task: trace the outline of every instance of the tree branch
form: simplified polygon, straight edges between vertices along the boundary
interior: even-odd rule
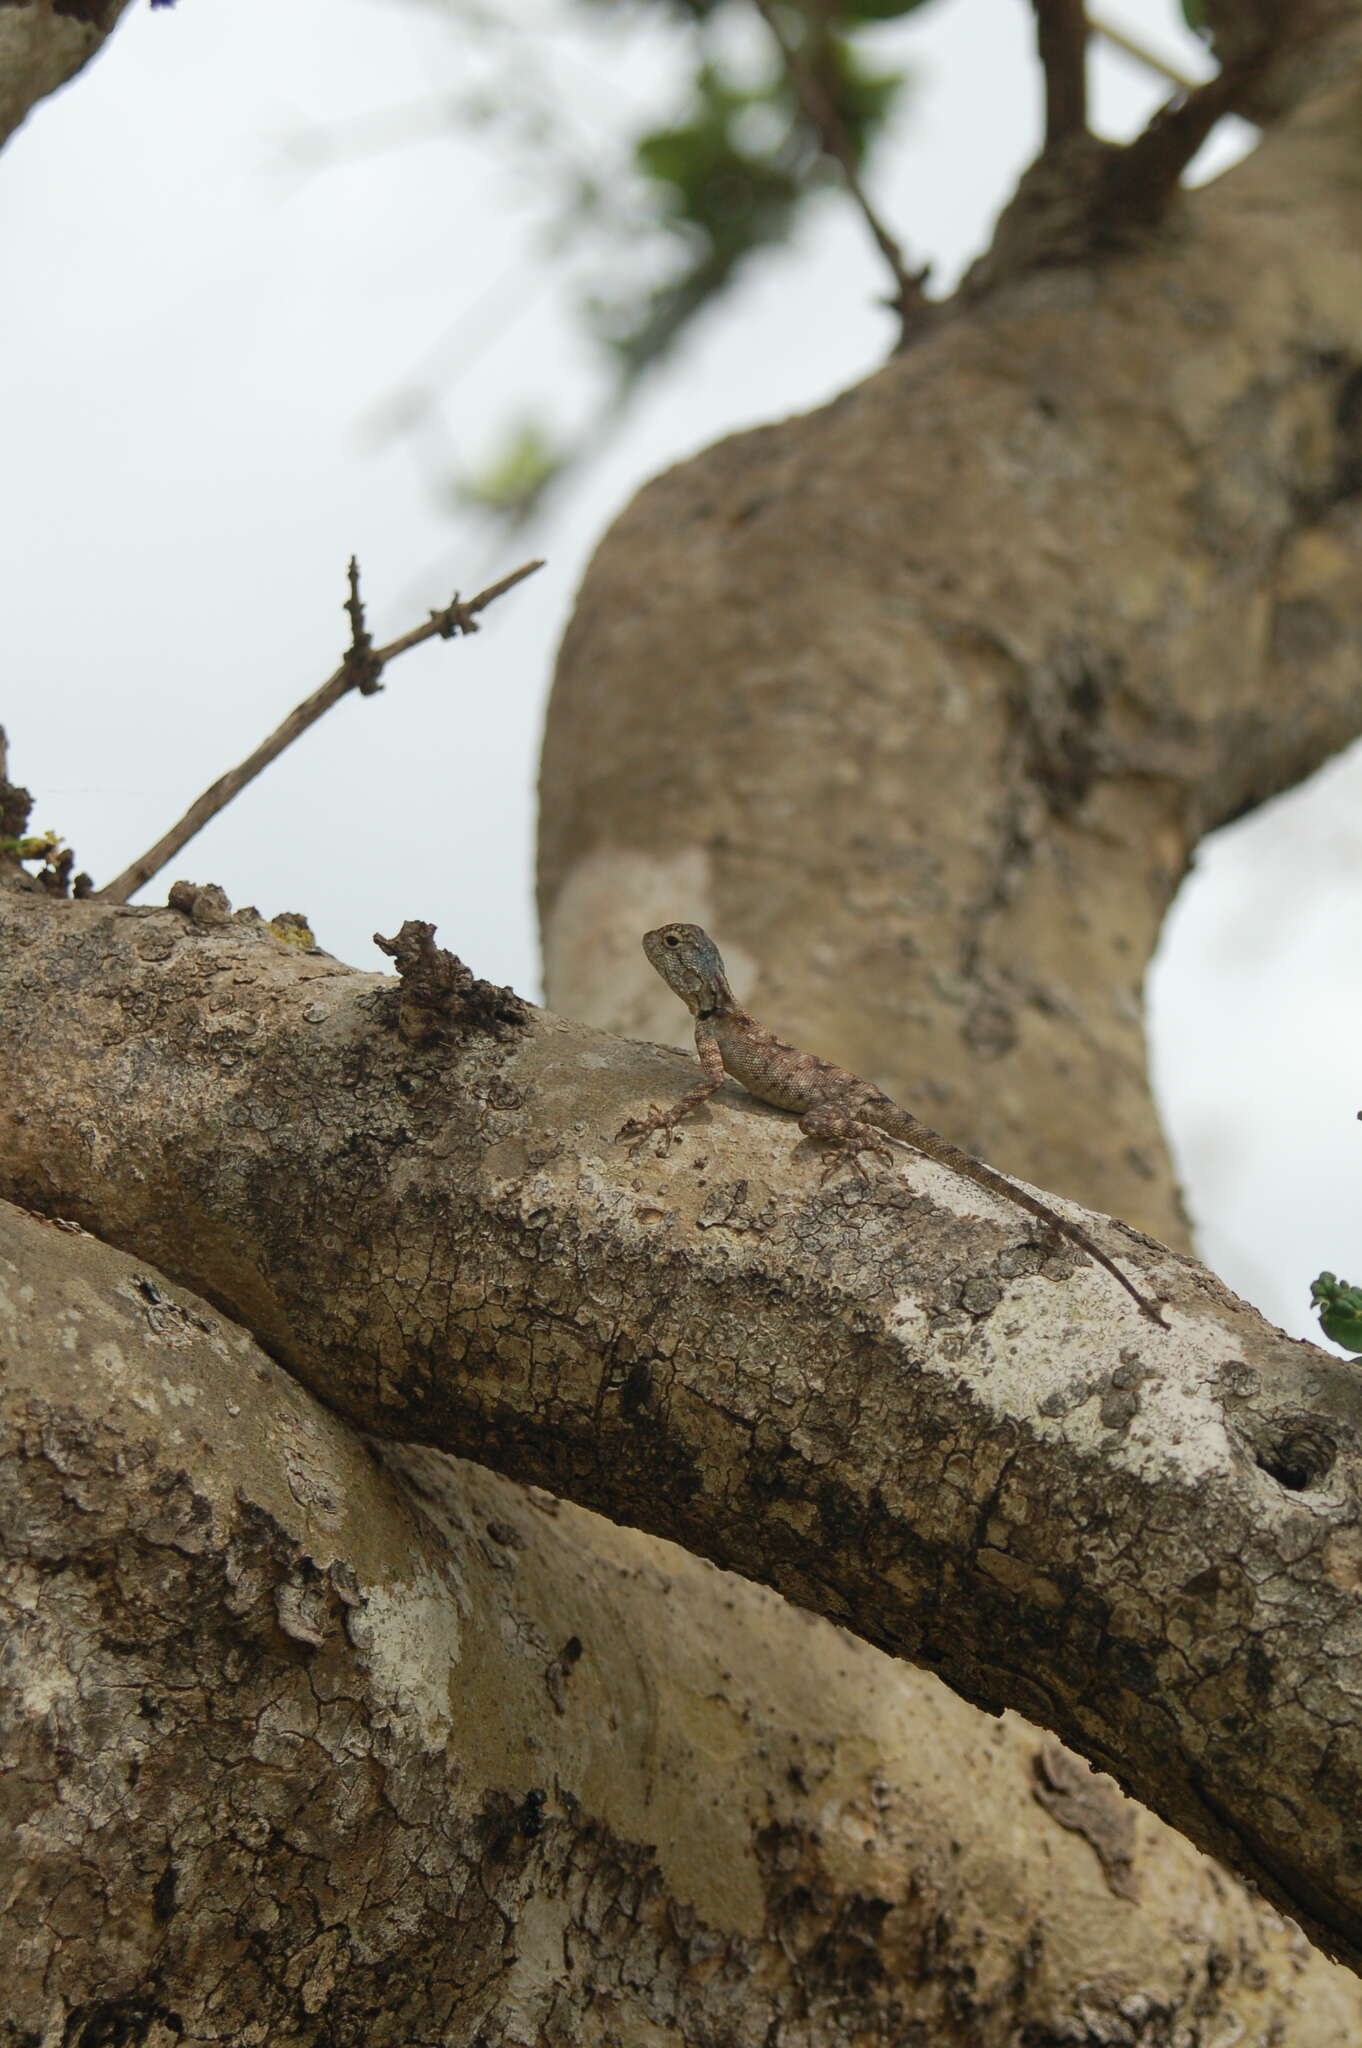
[[[538,560],[527,563],[465,602],[456,595],[445,609],[430,614],[428,621],[375,650],[365,626],[356,562],[352,556],[348,569],[349,593],[344,608],[351,617],[353,641],[340,665],[315,692],[301,702],[252,754],[205,789],[172,828],[106,886],[95,892],[99,900],[124,904],[245,787],[353,688],[368,696],[379,689],[382,670],[391,660],[433,637],[449,638],[477,631],[477,614],[544,565]]]
[[[1089,7],[1087,11],[1090,32],[1183,92],[1195,91],[1198,82],[1196,78]]]
[[[1355,1367],[1275,1333],[1207,1273],[1130,1235],[1122,1259],[1156,1271],[1174,1333],[1158,1332],[1091,1266],[1054,1260],[1027,1225],[945,1171],[921,1161],[824,1191],[794,1120],[720,1095],[670,1159],[630,1159],[608,1136],[631,1109],[674,1094],[690,1060],[538,1014],[508,1039],[417,1044],[394,1029],[392,985],[278,945],[264,928],[1,892],[0,951],[24,969],[0,980],[0,1193],[129,1245],[245,1322],[274,1355],[358,1427],[454,1449],[686,1545],[938,1672],[973,1701],[1041,1719],[1204,1847],[1236,1863],[1334,1952],[1362,1962],[1362,1893],[1348,1818],[1362,1806],[1362,1735],[1351,1688],[1362,1659],[1362,1482]]]
[[[795,2009],[805,2047],[931,2037],[964,1983],[994,1987],[967,2016],[971,2044],[1130,2036],[1119,2016],[1138,1995],[1169,2029],[1354,2048],[1362,2022],[1362,1986],[1303,1949],[1298,1932],[1072,1757],[1011,1717],[977,1741],[973,1713],[935,1684],[682,1552],[431,1451],[369,1447],[233,1326],[148,1264],[0,1203],[0,1474],[6,1807],[0,1845],[7,1960],[5,2011],[13,2038],[80,2037],[82,2012],[138,2009],[149,1982],[182,2039],[318,2039],[311,1955],[318,1873],[356,1961],[327,1981],[325,2039],[469,2043],[480,2013],[551,2002],[555,2039],[589,2038],[606,1980],[615,2039],[751,2042],[781,2038]],[[272,1821],[225,1877],[220,1833],[203,1824],[205,1752],[236,1813]],[[619,1914],[598,1911],[603,1869],[645,1901],[621,1970]],[[743,1969],[695,1969],[698,1930],[708,1957],[740,1937]],[[147,1909],[148,1873],[173,1870],[173,1915]],[[1021,1970],[1024,1934],[1044,1921],[1046,1966]],[[52,1903],[93,1897],[86,1939]],[[497,1935],[533,1911],[534,1953]],[[883,1922],[866,1900],[911,1868]],[[750,1741],[715,1745],[715,1724],[748,1729]],[[478,1991],[450,2005],[450,1965]],[[111,1774],[118,1796],[116,1851],[107,1824]],[[238,1943],[238,1968],[203,1967]]]
[[[1159,221],[1187,168],[1220,119],[1236,110],[1241,100],[1250,93],[1264,66],[1262,57],[1225,69],[1188,93],[1169,99],[1135,140],[1111,158],[1102,179],[1095,220],[1101,235],[1121,239]]]
[[[900,319],[901,335],[905,340],[921,329],[931,315],[931,305],[922,288],[930,268],[910,269],[899,242],[881,218],[861,182],[854,151],[843,122],[814,67],[785,34],[771,0],[753,0],[777,46],[796,97],[823,150],[838,165],[848,189],[894,278],[894,291],[890,302]]]
[[[1038,51],[1044,75],[1046,112],[1044,141],[1047,149],[1074,134],[1086,133],[1088,127],[1086,69],[1088,29],[1084,0],[1033,0],[1036,22]]]

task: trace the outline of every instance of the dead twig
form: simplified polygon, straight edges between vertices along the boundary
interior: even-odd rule
[[[922,289],[930,266],[910,270],[900,244],[878,215],[861,182],[852,145],[843,122],[815,69],[787,38],[771,0],[753,0],[779,50],[791,87],[825,154],[838,164],[848,189],[894,277],[892,304],[899,316],[903,340],[926,323],[932,309]]]
[[[1038,52],[1045,81],[1045,146],[1049,148],[1074,134],[1086,133],[1088,125],[1086,69],[1087,42],[1089,30],[1084,0],[1033,0]]]
[[[445,609],[431,612],[428,620],[379,649],[373,648],[359,594],[357,562],[352,558],[349,567],[349,594],[344,607],[351,619],[352,643],[340,665],[320,687],[298,705],[251,755],[208,787],[168,832],[96,895],[100,900],[125,903],[268,765],[352,689],[372,695],[388,662],[436,635],[446,639],[477,631],[477,614],[544,565],[538,560],[528,562],[465,602],[456,595]]]
[[[352,640],[343,665],[350,670],[351,684],[362,695],[372,695],[382,688],[383,657],[373,649],[372,637],[368,631],[359,586],[358,558],[351,556],[348,566],[349,595],[343,607],[351,619]]]

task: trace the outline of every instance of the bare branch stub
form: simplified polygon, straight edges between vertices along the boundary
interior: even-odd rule
[[[1045,145],[1047,149],[1071,135],[1086,132],[1088,126],[1086,64],[1089,29],[1084,0],[1033,0],[1036,21],[1037,45],[1045,82]]]
[[[8,743],[4,729],[0,726],[0,839],[20,839],[27,829],[33,801],[31,794],[27,789],[10,783],[8,779]]]
[[[1223,58],[1221,70],[1205,83],[1176,94],[1156,114],[1142,133],[1110,161],[1101,187],[1094,218],[1096,244],[1118,245],[1156,224],[1171,201],[1186,169],[1219,120],[1234,113],[1265,126],[1282,117],[1332,67],[1355,63],[1355,11],[1349,4],[1285,5],[1269,0],[1264,6],[1225,11],[1225,22],[1216,21],[1216,46]]]
[[[461,1039],[471,1032],[482,1032],[502,1040],[527,1024],[531,1008],[509,988],[479,980],[455,954],[434,945],[435,924],[409,918],[393,939],[375,932],[372,942],[395,963],[399,979],[394,1024],[400,1036],[415,1046]]]
[[[1157,224],[1175,195],[1183,173],[1220,119],[1233,112],[1252,87],[1266,57],[1266,52],[1257,59],[1227,68],[1191,92],[1168,100],[1134,141],[1111,158],[1097,196],[1094,225],[1097,243],[1119,243]]]
[[[381,678],[384,665],[383,657],[373,648],[372,637],[368,630],[359,585],[358,559],[352,555],[348,565],[349,594],[343,606],[350,618],[352,631],[351,644],[344,658],[343,668],[348,672],[349,686],[357,689],[361,695],[373,695],[382,688]]]

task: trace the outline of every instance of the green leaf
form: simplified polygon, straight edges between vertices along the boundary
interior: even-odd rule
[[[1320,1273],[1311,1286],[1311,1296],[1324,1332],[1335,1343],[1347,1350],[1362,1355],[1362,1288],[1339,1281],[1333,1273],[1325,1271]]]
[[[507,519],[521,519],[528,516],[569,459],[567,452],[538,419],[526,417],[506,428],[496,451],[481,469],[456,480],[453,487],[456,503]]]

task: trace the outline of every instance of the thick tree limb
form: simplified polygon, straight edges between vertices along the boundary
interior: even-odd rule
[[[1362,1656],[1358,1379],[1353,1368],[1278,1336],[1189,1261],[1136,1259],[1137,1240],[1108,1238],[1157,1275],[1175,1331],[1157,1332],[1093,1269],[1044,1261],[1023,1227],[927,1165],[890,1173],[865,1200],[854,1187],[822,1190],[793,1121],[722,1097],[673,1158],[634,1164],[608,1140],[622,1113],[674,1091],[682,1060],[542,1016],[511,1041],[423,1051],[388,1029],[383,982],[277,945],[257,927],[204,926],[170,913],[51,902],[0,893],[2,1191],[47,1211],[91,1221],[238,1315],[327,1402],[364,1428],[450,1447],[684,1543],[922,1663],[985,1706],[1021,1705],[1202,1844],[1238,1863],[1337,1953],[1362,1959],[1362,1891],[1346,1819],[1362,1800],[1362,1733],[1352,1696]]]
[[[551,2012],[544,2039],[590,2043],[603,2006],[616,2040],[724,2041],[751,2048],[787,2034],[814,2048],[923,2035],[937,2048],[1002,2048],[1021,2039],[1127,2038],[1129,2019],[1351,2048],[1362,2020],[1362,1987],[1174,1835],[1012,1716],[936,1768],[958,1701],[838,1631],[836,1663],[809,1658],[820,1625],[676,1550],[439,1454],[389,1450],[383,1463],[230,1323],[141,1261],[0,1204],[0,1613],[8,1680],[0,1692],[5,2019],[17,2032],[77,2041],[168,2009],[180,2039],[478,2043],[490,2014]]]

